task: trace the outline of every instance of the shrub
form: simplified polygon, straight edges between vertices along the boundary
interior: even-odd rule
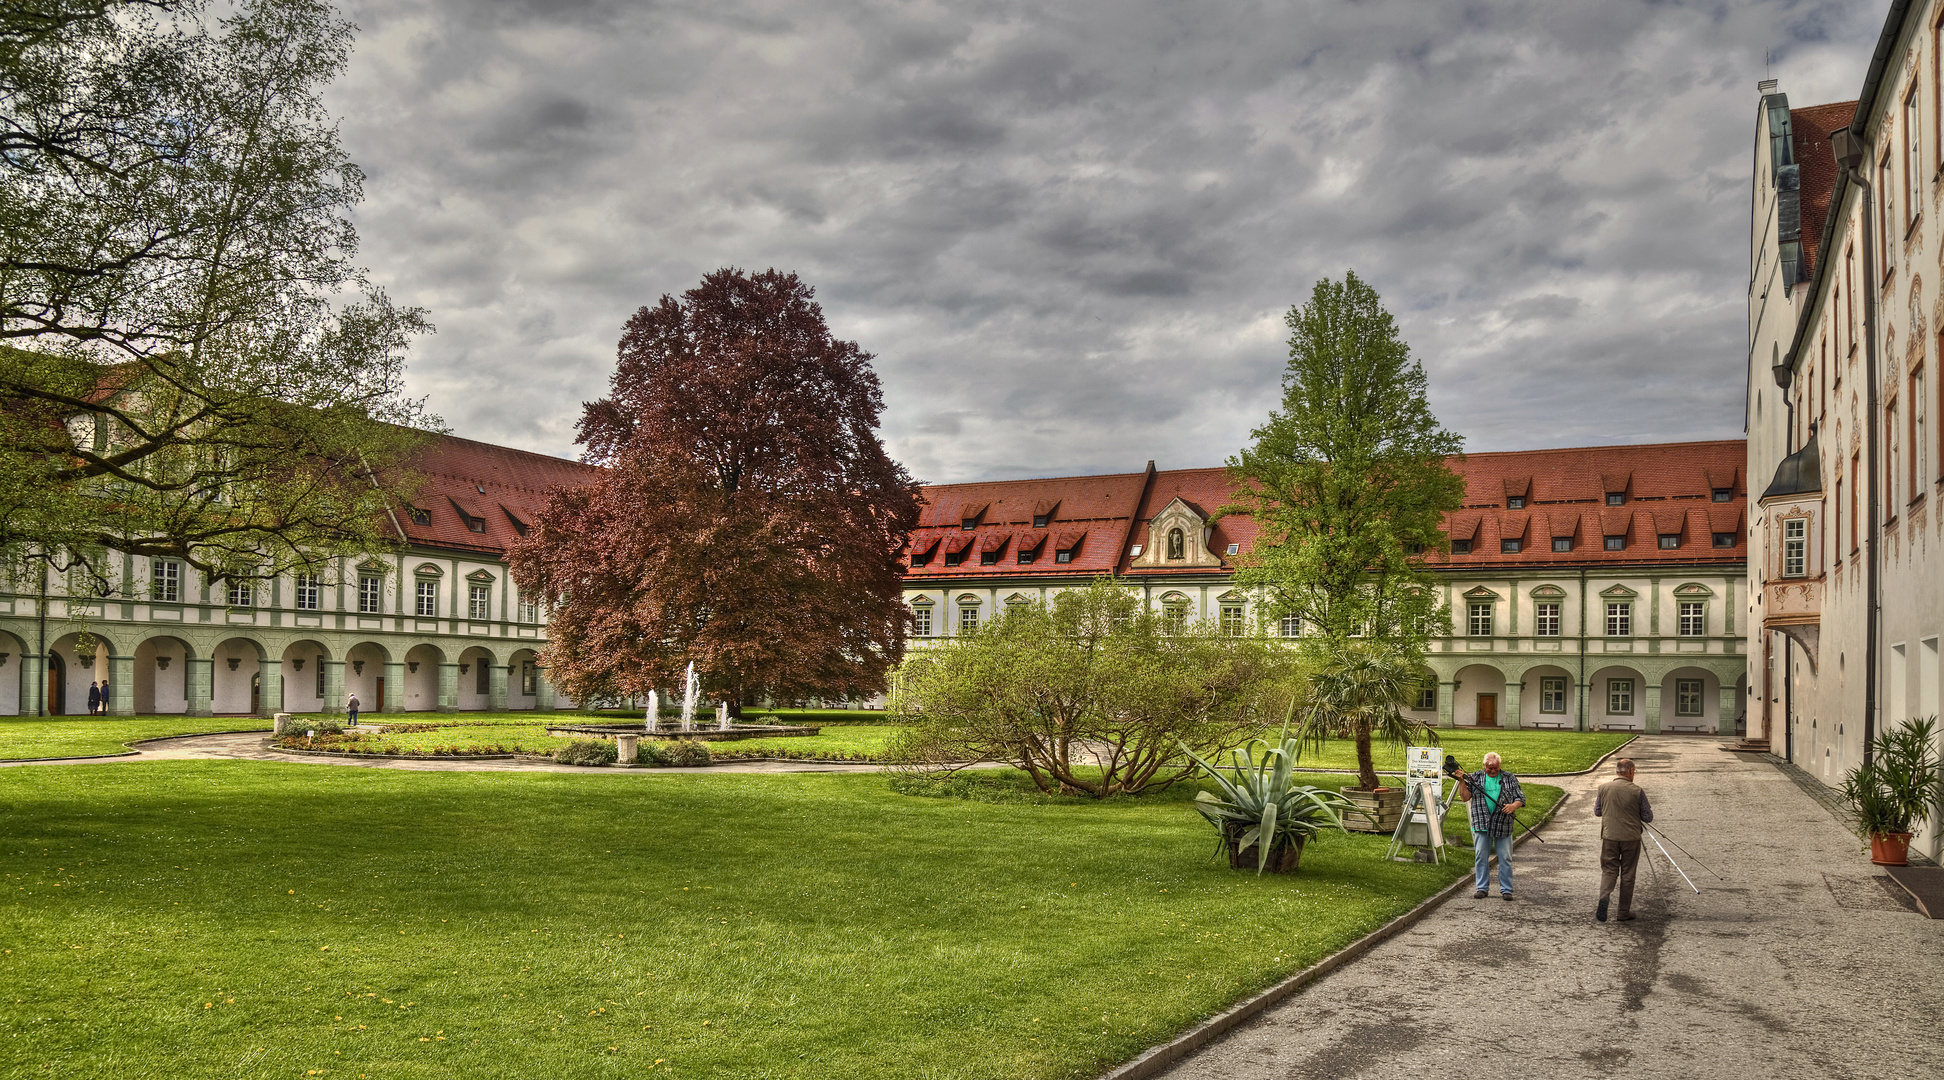
[[[657,745],[661,762],[667,765],[677,767],[698,767],[712,764],[713,756],[708,746],[702,742],[690,740],[679,740]]]
[[[598,739],[580,739],[572,742],[554,752],[553,759],[559,763],[581,766],[595,766],[613,764],[618,759],[618,747],[614,741]]]

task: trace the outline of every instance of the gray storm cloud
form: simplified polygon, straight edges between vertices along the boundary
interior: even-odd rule
[[[633,310],[721,265],[793,270],[815,286],[834,331],[877,355],[889,448],[927,482],[1220,463],[1279,400],[1285,312],[1318,277],[1354,268],[1379,288],[1429,372],[1434,408],[1476,450],[1734,436],[1742,426],[1749,143],[1765,52],[1796,105],[1854,96],[1886,3],[1199,3],[486,3],[349,3],[361,30],[352,72],[331,92],[351,153],[368,170],[361,256],[397,298],[429,307],[441,331],[415,349],[411,380],[461,435],[569,455],[580,403],[603,393],[621,323]]]

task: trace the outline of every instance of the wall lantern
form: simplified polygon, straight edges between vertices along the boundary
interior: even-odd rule
[[[241,658],[232,656],[227,658],[227,663],[229,670],[234,671],[238,670],[240,666],[240,662]]]
[[[294,670],[298,672],[302,672],[305,662],[305,660],[301,658],[294,658],[291,662]]]
[[[353,670],[355,675],[361,675],[365,661],[361,660],[353,660],[352,663]]]
[[[95,660],[95,655],[91,652],[83,654],[77,654],[77,659],[81,667],[85,669],[91,669]]]
[[[419,662],[413,661],[408,661],[408,669],[410,673],[416,673],[419,666]]]
[[[12,653],[0,652],[0,665],[4,665]]]
[[[158,670],[167,670],[172,658],[168,656],[159,655],[155,658]]]
[[[466,674],[471,666],[467,663],[462,663],[458,665],[458,670],[461,675]],[[0,662],[4,662],[5,654],[0,654]]]

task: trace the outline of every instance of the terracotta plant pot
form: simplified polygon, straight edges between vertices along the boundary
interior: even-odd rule
[[[1908,851],[1913,834],[1907,833],[1872,833],[1870,839],[1871,860],[1874,864],[1889,866],[1908,866]]]

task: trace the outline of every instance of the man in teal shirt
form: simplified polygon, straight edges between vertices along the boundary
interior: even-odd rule
[[[1468,774],[1460,770],[1454,773],[1459,782],[1454,794],[1468,804],[1475,851],[1475,900],[1488,896],[1490,858],[1496,853],[1499,866],[1499,886],[1502,900],[1513,900],[1512,846],[1514,813],[1524,805],[1522,789],[1516,776],[1503,770],[1500,755],[1495,752],[1485,755],[1483,774]]]

